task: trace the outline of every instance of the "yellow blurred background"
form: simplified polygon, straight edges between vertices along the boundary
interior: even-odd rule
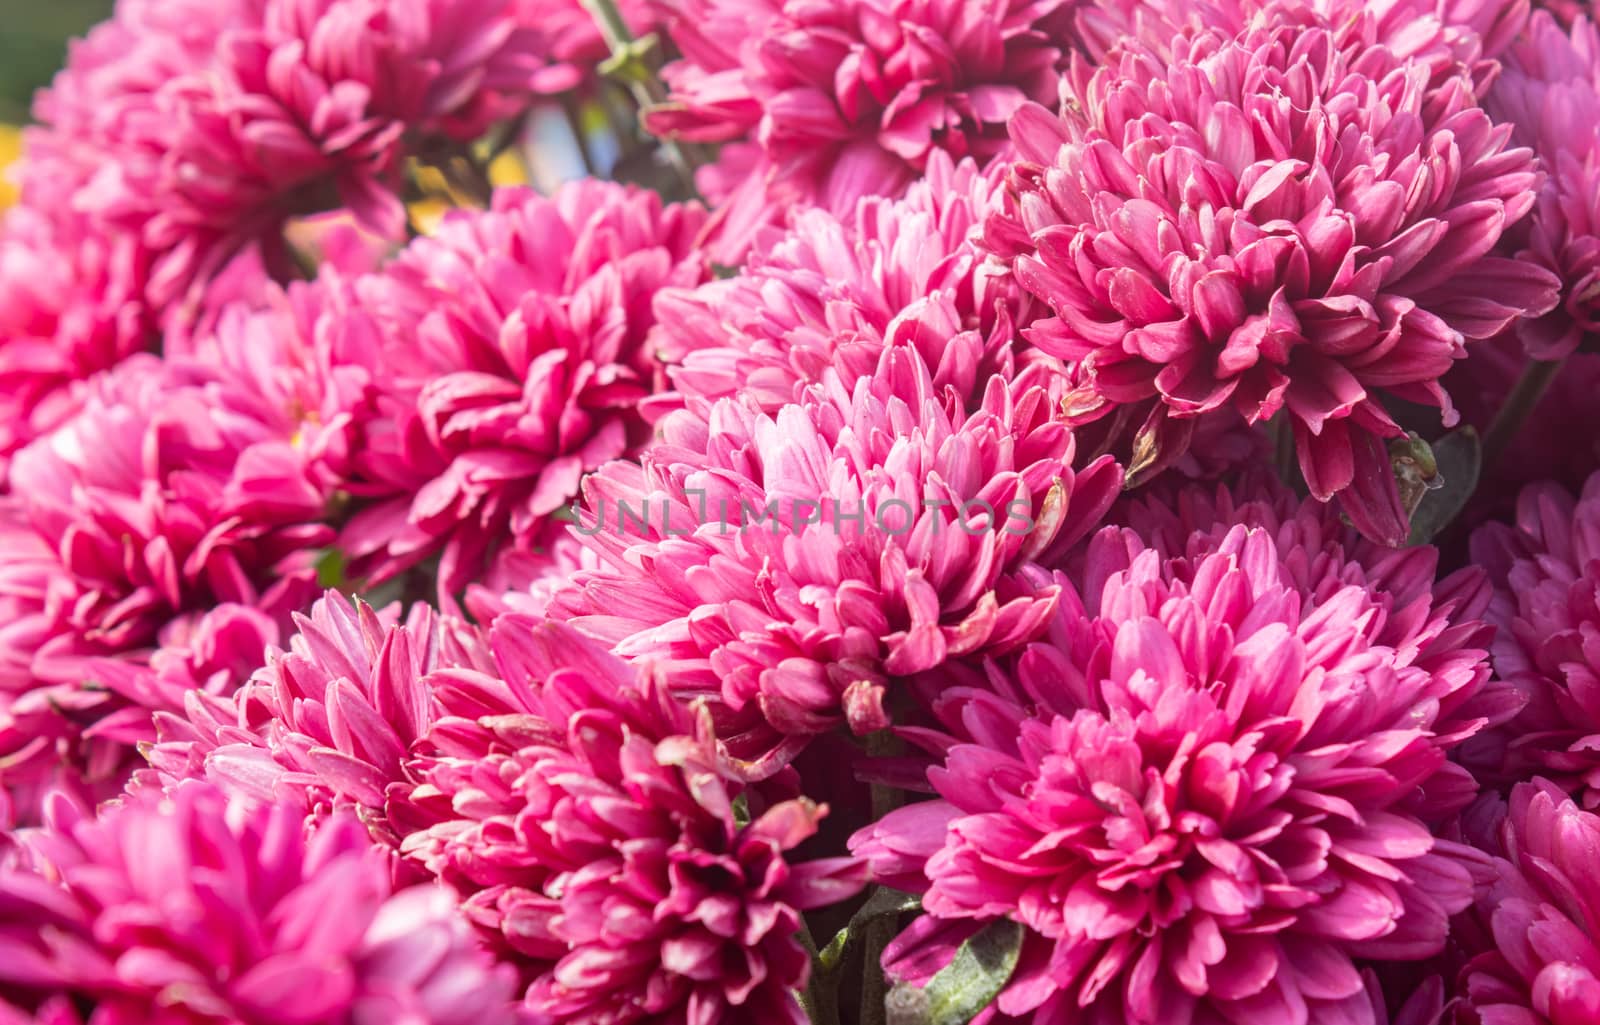
[[[10,176],[10,166],[20,154],[21,146],[21,133],[18,128],[0,123],[0,209],[4,209],[17,199],[17,190]]]

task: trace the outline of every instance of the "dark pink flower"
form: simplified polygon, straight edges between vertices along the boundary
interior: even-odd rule
[[[1538,771],[1578,794],[1586,807],[1600,806],[1600,560],[1600,475],[1591,477],[1578,498],[1552,482],[1526,487],[1517,500],[1515,524],[1488,523],[1472,538],[1472,559],[1489,570],[1497,588],[1490,617],[1499,628],[1493,648],[1496,675],[1518,691],[1527,707],[1495,737],[1499,764],[1485,764],[1493,778],[1516,780]]]
[[[1534,265],[1489,255],[1507,227],[1531,208],[1539,179],[1529,150],[1507,148],[1508,127],[1496,128],[1476,105],[1473,84],[1463,73],[1432,83],[1432,69],[1377,46],[1349,53],[1332,31],[1260,20],[1237,36],[1205,31],[1178,36],[1165,54],[1132,42],[1092,75],[1075,72],[1063,117],[1026,106],[1012,120],[1012,136],[1024,159],[1014,166],[1007,210],[990,221],[988,243],[1014,260],[1017,279],[1055,313],[1024,332],[1035,346],[1070,363],[1079,386],[1067,404],[1074,421],[1092,421],[1134,406],[1136,476],[1148,475],[1185,452],[1198,419],[1230,408],[1253,424],[1284,418],[1312,494],[1325,501],[1337,496],[1366,534],[1392,544],[1404,540],[1406,529],[1383,440],[1401,433],[1379,400],[1382,393],[1440,408],[1447,424],[1455,418],[1438,381],[1472,339],[1487,338],[1525,314],[1544,312],[1554,300],[1552,276]]]
[[[1561,279],[1561,302],[1544,316],[1518,324],[1517,333],[1530,355],[1540,359],[1556,359],[1570,354],[1579,345],[1597,346],[1593,335],[1600,330],[1600,126],[1600,34],[1586,16],[1575,19],[1568,35],[1546,11],[1534,15],[1527,32],[1508,53],[1505,68],[1486,104],[1498,121],[1514,126],[1514,141],[1534,149],[1547,175],[1532,214],[1515,236],[1520,258],[1549,269]]]
[[[976,411],[967,412],[958,394],[935,387],[931,371],[913,346],[885,348],[873,373],[851,382],[829,367],[800,400],[768,416],[746,400],[724,399],[704,411],[684,410],[666,418],[642,465],[614,462],[586,480],[580,529],[606,567],[581,574],[550,603],[555,615],[569,616],[634,659],[661,662],[675,694],[714,699],[721,738],[754,775],[775,771],[815,736],[843,722],[861,735],[887,726],[890,683],[953,659],[1014,648],[1036,633],[1054,606],[1054,590],[1020,585],[1014,575],[1034,559],[1087,535],[1118,491],[1121,471],[1107,458],[1074,472],[1072,440],[1047,386],[990,378]],[[951,341],[977,348],[983,341],[970,333]]]
[[[28,867],[0,869],[0,998],[25,1008],[44,1004],[40,1022],[73,1021],[61,1016],[62,997],[92,1006],[87,1025],[356,1025],[379,1021],[424,1025],[509,1025],[520,1020],[512,1001],[513,973],[490,962],[446,891],[430,886],[394,892],[386,860],[352,819],[336,818],[307,833],[300,810],[289,805],[246,808],[201,783],[189,783],[163,798],[129,799],[106,806],[96,820],[58,803],[51,827],[29,839]]]
[[[572,71],[560,69],[547,81],[545,41],[537,29],[521,23],[511,0],[179,0],[121,0],[113,17],[74,46],[65,69],[37,99],[22,177],[25,201],[44,210],[79,210],[103,236],[136,239],[152,261],[146,296],[152,308],[180,321],[192,311],[198,290],[243,246],[262,243],[275,267],[288,268],[280,230],[290,216],[344,205],[386,238],[404,236],[404,211],[397,193],[405,155],[431,146],[469,141],[532,92],[571,85]]]
[[[707,270],[690,246],[704,214],[697,206],[664,206],[654,194],[586,179],[547,199],[527,190],[500,190],[491,212],[452,214],[434,236],[414,241],[382,274],[356,283],[359,299],[384,332],[379,405],[355,469],[351,492],[373,498],[350,522],[341,542],[353,559],[372,565],[380,578],[439,552],[439,585],[445,594],[460,593],[502,546],[529,549],[550,531],[554,516],[573,500],[582,474],[632,451],[649,436],[637,405],[656,388],[656,362],[645,345],[654,294],[664,286],[696,284]]]
[[[264,665],[235,693],[218,694],[199,686],[187,692],[180,710],[155,715],[158,742],[143,749],[158,785],[170,787],[188,778],[204,778],[236,800],[294,804],[315,819],[335,810],[353,810],[378,840],[396,841],[385,814],[392,793],[406,794],[414,784],[404,767],[413,747],[439,715],[425,678],[441,669],[489,669],[493,666],[476,630],[417,604],[402,624],[395,609],[381,613],[330,590],[305,616],[294,615],[296,630],[286,648],[267,651]]]
[[[1059,36],[1073,0],[852,0],[829,4],[784,0],[657,0],[668,13],[667,29],[685,57],[663,72],[673,90],[668,102],[645,116],[651,130],[689,140],[727,142],[750,138],[760,149],[754,167],[742,171],[729,207],[765,206],[767,218],[787,204],[820,205],[844,217],[863,195],[896,195],[913,182],[934,151],[986,161],[1004,148],[1004,121],[1022,102],[1052,100],[1063,55]],[[734,158],[746,164],[749,153],[735,149]]]
[[[1488,949],[1473,959],[1463,972],[1464,1004],[1459,1019],[1468,1025],[1586,1025],[1600,1019],[1600,949],[1595,940],[1600,910],[1592,889],[1600,869],[1600,818],[1574,804],[1558,786],[1537,778],[1514,789],[1490,848],[1496,856],[1496,879],[1480,897],[1476,915],[1487,928],[1483,934]]]
[[[503,936],[530,980],[527,1005],[550,1020],[575,1023],[767,1022],[801,1025],[805,1020],[793,990],[805,984],[810,959],[796,938],[801,912],[852,897],[864,879],[859,865],[847,858],[792,863],[785,854],[810,836],[826,809],[803,799],[749,807],[753,820],[740,823],[733,803],[739,792],[721,767],[707,721],[670,697],[659,678],[634,671],[570,627],[508,615],[492,629],[498,677],[456,672],[435,677],[438,696],[449,715],[434,726],[416,768],[426,782],[412,797],[441,821],[407,838],[403,848],[462,891],[468,916]]]
[[[1021,1020],[1099,1023],[1380,1021],[1356,962],[1425,960],[1443,948],[1449,917],[1471,903],[1472,878],[1453,845],[1434,838],[1429,825],[1470,802],[1475,788],[1446,755],[1482,724],[1471,703],[1486,678],[1481,583],[1468,577],[1435,585],[1430,550],[1384,553],[1364,547],[1315,503],[1282,515],[1273,502],[1211,506],[1227,516],[1186,534],[1176,528],[1206,509],[1150,510],[1150,534],[1110,527],[1096,536],[1080,569],[1053,575],[1061,594],[1049,634],[1009,662],[925,688],[942,728],[907,732],[936,754],[928,779],[938,798],[895,811],[851,841],[884,883],[922,892],[925,915],[889,947],[889,970],[919,983],[951,956],[954,944],[988,921],[1008,917],[1026,926],[1022,959],[993,1012]]]

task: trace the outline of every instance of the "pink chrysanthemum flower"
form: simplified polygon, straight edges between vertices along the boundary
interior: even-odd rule
[[[1543,317],[1518,324],[1517,333],[1529,353],[1539,359],[1563,358],[1583,343],[1594,349],[1600,326],[1600,33],[1587,17],[1576,18],[1568,35],[1547,11],[1535,14],[1528,30],[1508,54],[1505,68],[1486,104],[1497,120],[1515,126],[1514,139],[1537,152],[1547,176],[1527,225],[1516,234],[1520,257],[1550,270],[1561,278],[1561,302]]]
[[[797,213],[787,233],[767,228],[747,265],[733,278],[711,281],[695,289],[666,291],[655,301],[659,325],[650,342],[671,365],[668,372],[680,395],[705,402],[745,393],[769,414],[792,402],[830,366],[848,382],[872,372],[884,347],[897,344],[915,346],[934,372],[935,382],[977,402],[989,375],[1012,373],[1014,332],[1022,300],[1009,276],[971,242],[997,200],[998,174],[982,174],[970,160],[957,164],[941,151],[929,157],[925,175],[898,201],[870,196],[845,218],[814,207]],[[952,335],[977,331],[983,345],[950,344]],[[654,405],[672,404],[665,396]]]
[[[733,802],[739,792],[724,774],[705,720],[670,698],[658,678],[642,677],[571,627],[512,615],[495,624],[493,640],[500,677],[455,672],[438,682],[439,699],[451,716],[436,724],[416,768],[427,782],[413,795],[419,806],[436,808],[442,821],[406,840],[404,849],[464,892],[467,915],[502,934],[530,979],[527,1005],[550,1020],[575,1023],[769,1022],[804,1025],[795,990],[805,984],[810,961],[795,936],[802,911],[846,900],[860,888],[865,872],[848,857],[792,863],[785,854],[812,835],[825,809],[799,798],[764,807],[751,795],[751,822],[738,822]]]
[[[986,161],[1005,147],[1004,121],[1023,101],[1051,101],[1063,57],[1060,35],[1073,0],[855,0],[827,5],[783,0],[657,0],[669,13],[668,30],[685,57],[663,72],[673,90],[668,103],[645,115],[651,130],[693,141],[727,142],[749,138],[760,148],[753,167],[740,169],[729,207],[766,206],[766,216],[787,205],[820,205],[844,217],[863,195],[895,195],[913,182],[934,151]],[[753,153],[735,146],[734,159],[747,164]]]
[[[350,489],[377,497],[350,522],[341,542],[355,560],[374,562],[380,577],[438,552],[440,591],[453,595],[470,583],[502,544],[526,549],[537,544],[576,494],[581,474],[628,453],[649,436],[636,406],[656,388],[657,369],[643,342],[652,323],[651,302],[661,287],[695,285],[707,271],[691,244],[704,215],[697,206],[665,205],[653,194],[586,178],[548,199],[527,190],[501,190],[491,212],[453,214],[434,236],[417,240],[382,273],[357,284],[361,299],[386,334],[384,395]]]
[[[890,972],[919,983],[985,922],[1008,917],[1026,926],[1021,961],[991,1015],[1024,1020],[1098,1023],[1376,1021],[1356,959],[1419,960],[1440,952],[1450,916],[1471,903],[1472,879],[1449,845],[1430,834],[1429,823],[1466,805],[1475,789],[1446,759],[1450,749],[1481,725],[1470,704],[1486,677],[1481,585],[1468,578],[1435,586],[1431,551],[1365,551],[1317,505],[1284,516],[1258,502],[1184,536],[1174,529],[1203,505],[1177,511],[1151,510],[1154,545],[1133,530],[1109,528],[1097,535],[1080,569],[1053,577],[1062,592],[1049,637],[963,686],[929,687],[942,730],[911,732],[938,758],[927,777],[938,799],[906,806],[859,833],[851,845],[887,884],[922,892],[925,912],[887,951]]]
[[[403,767],[413,747],[439,715],[425,678],[441,669],[489,671],[493,666],[476,630],[417,604],[402,624],[392,610],[383,613],[331,591],[313,605],[308,616],[294,615],[297,630],[285,649],[270,649],[261,668],[236,693],[219,695],[198,687],[188,693],[181,714],[161,711],[154,719],[159,742],[144,749],[158,784],[169,787],[189,778],[204,778],[237,800],[293,803],[315,819],[339,809],[352,809],[378,840],[395,841],[386,813],[392,793],[406,794],[414,784]]]
[[[1578,498],[1552,482],[1526,487],[1517,500],[1515,524],[1490,523],[1479,529],[1471,543],[1473,561],[1489,569],[1497,588],[1490,615],[1499,629],[1493,648],[1496,674],[1523,695],[1527,705],[1497,738],[1496,752],[1504,761],[1485,766],[1499,778],[1519,779],[1536,771],[1579,793],[1586,807],[1600,806],[1600,560],[1600,476],[1591,476]]]
[[[513,1001],[514,974],[490,961],[445,891],[431,886],[394,892],[386,860],[351,819],[337,818],[307,834],[300,811],[291,806],[244,807],[203,784],[191,783],[160,799],[132,799],[106,806],[98,819],[78,819],[60,804],[53,827],[27,841],[34,852],[29,868],[0,869],[0,1001],[27,1008],[44,1003],[48,1022],[63,996],[91,1006],[87,1025],[357,1025],[368,1022],[404,1022],[419,1025],[509,1025],[520,1020]]]
[[[160,310],[217,272],[239,248],[259,241],[277,266],[288,261],[279,236],[286,218],[343,204],[387,238],[404,236],[404,212],[396,188],[406,153],[434,144],[472,140],[518,96],[572,83],[570,68],[545,84],[542,33],[520,22],[510,0],[263,0],[256,2],[121,0],[114,16],[72,49],[65,71],[38,98],[23,178],[25,202],[71,202],[105,232],[137,238],[154,259],[147,297]],[[69,198],[53,180],[87,180]]]
[[[37,748],[42,737],[72,738],[85,728],[100,741],[126,744],[149,738],[149,709],[106,717],[128,703],[97,680],[97,668],[106,657],[143,662],[163,640],[190,631],[189,622],[225,602],[248,606],[280,621],[311,598],[316,549],[334,537],[324,520],[329,491],[295,441],[304,424],[256,382],[210,362],[183,360],[165,363],[140,354],[90,383],[83,409],[61,427],[17,453],[10,470],[11,494],[0,500],[0,593],[9,613],[0,648],[0,749],[9,756]],[[8,786],[27,773],[17,758],[7,758],[0,780]]]
[[[1491,948],[1470,960],[1463,973],[1464,1006],[1457,1014],[1463,1025],[1586,1025],[1600,1019],[1600,948],[1595,939],[1600,921],[1600,905],[1594,897],[1594,880],[1600,876],[1600,817],[1575,805],[1560,788],[1545,779],[1516,786],[1492,844],[1497,870],[1495,880],[1479,898],[1478,915],[1488,927],[1483,936]]]
[[[68,418],[81,402],[82,390],[73,386],[146,346],[150,339],[149,325],[140,298],[142,285],[139,247],[130,240],[102,239],[84,229],[80,219],[64,216],[48,218],[24,206],[10,211],[0,232],[0,478],[4,477],[14,452]]]
[[[885,705],[891,680],[936,668],[948,659],[1011,648],[1031,638],[1054,607],[1054,591],[1015,584],[1015,572],[1042,554],[1070,544],[1093,528],[1119,489],[1121,472],[1108,458],[1073,472],[1073,442],[1048,389],[991,378],[976,411],[967,413],[955,393],[941,392],[915,348],[886,348],[874,373],[849,384],[830,368],[802,400],[768,416],[740,400],[722,400],[702,417],[687,409],[662,421],[659,442],[636,464],[614,463],[586,480],[580,530],[607,565],[601,572],[583,573],[551,603],[632,658],[662,661],[669,685],[683,697],[714,697],[722,739],[753,774],[775,771],[815,736],[845,721],[857,734],[878,730],[890,722]]]
[[[1530,0],[1115,0],[1079,7],[1074,24],[1086,50],[1100,62],[1113,49],[1134,39],[1163,51],[1179,32],[1215,29],[1237,33],[1256,20],[1330,30],[1352,59],[1371,47],[1383,47],[1402,60],[1418,60],[1428,65],[1436,83],[1466,70],[1481,95],[1500,71],[1496,61],[1528,24]]]
[[[1014,260],[1019,281],[1055,312],[1025,332],[1033,345],[1072,364],[1079,386],[1068,405],[1075,421],[1090,421],[1132,406],[1148,410],[1133,470],[1150,473],[1185,452],[1197,419],[1230,407],[1253,424],[1284,416],[1311,492],[1325,502],[1335,495],[1368,536],[1398,544],[1407,530],[1382,439],[1401,433],[1378,400],[1380,392],[1440,408],[1447,423],[1455,417],[1437,381],[1472,339],[1489,337],[1523,314],[1543,312],[1554,301],[1552,276],[1534,265],[1489,255],[1504,230],[1532,207],[1538,176],[1529,150],[1507,148],[1508,127],[1496,128],[1475,104],[1472,84],[1462,73],[1430,86],[1430,69],[1377,46],[1349,55],[1330,31],[1266,24],[1232,37],[1210,31],[1173,39],[1170,58],[1133,43],[1085,82],[1077,75],[1062,118],[1029,106],[1012,119],[1012,135],[1024,159],[1013,168],[1009,205],[988,227],[989,244]]]

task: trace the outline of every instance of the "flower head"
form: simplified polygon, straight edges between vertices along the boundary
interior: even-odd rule
[[[1463,973],[1464,1019],[1473,1023],[1516,1022],[1528,1025],[1584,1025],[1600,1016],[1600,949],[1594,938],[1600,910],[1593,893],[1593,880],[1600,869],[1600,817],[1578,807],[1553,782],[1539,778],[1515,787],[1491,847],[1497,869],[1493,882],[1480,897],[1477,915],[1488,927],[1483,936],[1492,945],[1468,963]]]
[[[416,768],[425,782],[412,796],[422,810],[435,809],[439,822],[406,838],[403,849],[459,888],[468,916],[502,935],[530,977],[527,1004],[553,1020],[578,1023],[805,1022],[793,991],[805,983],[809,960],[795,938],[800,912],[848,898],[860,887],[864,873],[849,858],[792,863],[786,853],[810,836],[825,810],[801,799],[765,806],[748,795],[753,821],[739,822],[733,803],[738,792],[721,767],[707,724],[669,696],[660,681],[634,671],[570,627],[507,614],[492,629],[498,677],[458,672],[438,681],[438,696],[448,715],[433,727]]]
[[[1472,560],[1489,570],[1497,588],[1490,614],[1498,629],[1493,649],[1496,673],[1522,696],[1527,706],[1497,737],[1504,761],[1486,766],[1495,777],[1524,778],[1536,771],[1580,794],[1586,808],[1600,804],[1600,615],[1600,474],[1591,477],[1578,498],[1552,482],[1526,487],[1517,500],[1515,524],[1488,523],[1472,537]]]
[[[37,748],[41,738],[86,735],[114,745],[149,739],[149,706],[128,705],[134,694],[161,699],[154,707],[173,707],[173,695],[152,681],[128,681],[118,672],[100,680],[105,658],[147,664],[157,646],[195,634],[198,618],[225,604],[246,606],[280,622],[309,599],[315,582],[314,551],[334,536],[325,519],[329,493],[324,480],[294,441],[301,421],[254,381],[212,361],[178,359],[164,363],[140,354],[88,384],[83,407],[72,419],[17,454],[10,471],[11,494],[0,501],[0,545],[8,555],[0,569],[0,591],[10,608],[0,656],[0,747],[8,756]],[[24,774],[25,759],[10,758],[0,777],[8,782]]]
[[[1547,11],[1534,15],[1527,32],[1508,53],[1505,68],[1488,100],[1488,108],[1499,121],[1515,126],[1514,139],[1537,152],[1547,176],[1529,219],[1516,236],[1520,256],[1555,273],[1561,280],[1561,302],[1544,316],[1518,324],[1517,333],[1530,355],[1540,359],[1559,359],[1586,342],[1591,349],[1600,344],[1593,336],[1600,330],[1600,126],[1600,33],[1587,17],[1577,17],[1567,33]]]
[[[375,498],[350,523],[342,542],[354,558],[375,561],[379,577],[439,551],[441,591],[454,595],[475,578],[502,542],[524,549],[546,542],[556,514],[572,501],[582,474],[632,451],[649,433],[635,408],[656,386],[657,370],[644,344],[657,289],[698,283],[705,270],[690,246],[703,214],[697,206],[664,206],[653,194],[586,179],[547,199],[525,189],[500,190],[491,212],[451,215],[435,235],[412,243],[382,274],[356,283],[361,302],[383,331],[385,360],[378,410],[351,489]]]
[[[396,840],[385,814],[391,797],[414,786],[404,767],[413,747],[439,715],[425,679],[437,670],[491,669],[489,657],[476,630],[417,604],[403,623],[392,609],[382,613],[330,591],[304,615],[294,615],[296,631],[284,649],[273,648],[265,655],[265,664],[236,693],[214,694],[198,687],[186,694],[180,710],[156,715],[158,742],[144,750],[159,784],[170,787],[188,778],[205,778],[234,799],[295,804],[317,819],[336,809],[352,809],[378,839]]]
[[[1378,399],[1383,392],[1453,413],[1438,381],[1471,339],[1487,338],[1524,314],[1541,312],[1553,302],[1553,277],[1537,267],[1490,254],[1502,232],[1531,208],[1539,179],[1529,150],[1508,148],[1509,128],[1492,125],[1463,73],[1433,84],[1431,68],[1377,46],[1352,55],[1331,31],[1262,21],[1234,36],[1208,31],[1177,36],[1166,55],[1133,43],[1074,88],[1060,119],[1032,106],[1012,118],[1012,135],[1024,159],[1013,168],[1009,207],[990,221],[988,243],[1014,260],[1017,279],[1055,313],[1025,331],[1033,345],[1072,364],[1079,385],[1068,406],[1075,420],[1090,421],[1133,407],[1143,425],[1132,472],[1142,477],[1184,453],[1197,419],[1230,408],[1254,424],[1285,416],[1311,493],[1325,501],[1337,496],[1367,534],[1392,544],[1404,539],[1406,526],[1382,439],[1401,433]]]
[[[0,870],[0,1005],[45,1006],[43,1021],[57,1021],[63,997],[92,1004],[88,1025],[211,1025],[222,1020],[247,1025],[344,1025],[357,1022],[400,1021],[422,1025],[510,1025],[519,1020],[513,1004],[511,970],[491,964],[446,892],[429,886],[394,892],[387,863],[354,821],[337,817],[307,834],[299,809],[285,805],[247,808],[200,783],[190,783],[159,799],[131,798],[106,807],[98,819],[80,818],[58,803],[52,827],[31,838],[31,865]]]
[[[345,205],[386,238],[403,237],[404,211],[395,191],[405,155],[426,142],[471,140],[508,108],[508,99],[572,83],[570,72],[558,72],[559,81],[541,83],[545,60],[541,33],[519,22],[511,0],[221,0],[121,0],[113,16],[72,49],[66,68],[38,98],[24,168],[24,202],[46,209],[81,210],[101,234],[137,239],[152,261],[146,297],[154,309],[190,312],[190,286],[202,286],[240,249],[259,242],[279,265],[288,259],[278,237],[288,216]]]
[[[607,564],[556,595],[551,607],[611,641],[629,658],[662,662],[676,694],[715,699],[720,737],[753,774],[775,771],[813,737],[843,722],[860,734],[887,726],[890,681],[936,668],[947,660],[1014,647],[1030,638],[1053,609],[1054,592],[1016,585],[1015,573],[1045,552],[1069,545],[1092,529],[1118,490],[1121,473],[1107,458],[1074,472],[1072,439],[1046,386],[990,378],[977,411],[967,413],[955,393],[940,390],[915,347],[884,349],[873,373],[850,383],[830,368],[800,400],[769,415],[735,398],[668,416],[642,465],[614,463],[586,480],[580,532]],[[972,334],[952,344],[982,344]]]
[[[81,218],[44,216],[35,209],[24,207],[9,211],[0,234],[0,480],[5,474],[13,453],[71,416],[83,398],[79,383],[145,347],[150,339],[149,321],[140,301],[143,269],[138,246],[128,239],[102,238],[86,229]]]
[[[936,3],[884,0],[815,4],[785,0],[664,0],[670,34],[685,56],[663,72],[673,90],[668,102],[645,119],[652,130],[690,140],[725,142],[751,138],[759,148],[754,167],[743,172],[729,206],[818,205],[844,217],[862,196],[898,194],[914,180],[936,150],[985,162],[1004,148],[1004,121],[1022,102],[1052,100],[1063,55],[1058,38],[1072,0],[945,0]],[[750,154],[735,147],[734,158],[745,162]]]
[[[933,153],[923,176],[900,200],[869,196],[847,217],[814,207],[796,213],[787,232],[767,228],[747,265],[735,276],[661,294],[656,301],[658,326],[650,342],[669,363],[669,375],[681,399],[711,401],[744,393],[770,414],[793,402],[831,366],[847,383],[872,372],[884,347],[902,344],[916,347],[934,373],[936,385],[952,387],[976,403],[989,376],[1014,374],[1013,342],[1023,303],[1014,282],[973,244],[973,237],[997,201],[998,173],[981,173],[972,161],[954,162],[942,152]],[[982,345],[951,344],[952,335],[977,331]],[[676,404],[664,397],[651,401],[654,409]]]
[[[997,1005],[1001,1014],[1105,1022],[1209,1021],[1248,1023],[1376,1019],[1356,959],[1420,960],[1442,949],[1448,917],[1471,903],[1471,874],[1428,826],[1470,802],[1475,790],[1446,755],[1481,725],[1470,704],[1488,674],[1475,609],[1483,603],[1470,579],[1433,585],[1433,559],[1423,550],[1384,554],[1360,546],[1315,504],[1284,514],[1267,502],[1211,507],[1232,515],[1186,534],[1175,528],[1202,508],[1162,513],[1149,534],[1109,527],[1096,536],[1080,569],[1053,577],[1062,592],[1049,635],[1007,662],[928,690],[941,730],[914,732],[936,755],[927,777],[938,799],[906,806],[857,834],[851,845],[888,885],[916,889],[927,914],[890,947],[885,965],[914,981],[938,968],[962,937],[989,921],[1007,917],[1026,926],[1022,960]]]

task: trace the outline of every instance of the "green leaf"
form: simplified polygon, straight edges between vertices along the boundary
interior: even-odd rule
[[[1477,432],[1469,426],[1447,434],[1431,445],[1431,452],[1436,472],[1434,485],[1425,492],[1411,517],[1410,545],[1427,544],[1458,516],[1476,490],[1481,469],[1482,445]]]
[[[347,562],[341,550],[333,546],[322,550],[315,560],[318,587],[325,589],[344,589],[348,582],[346,573]]]
[[[848,949],[859,943],[863,931],[871,922],[920,909],[920,898],[912,894],[880,886],[855,914],[845,928],[840,930],[818,955],[819,966],[824,973],[831,974],[839,969]]]
[[[1019,958],[1023,932],[1019,924],[1007,918],[992,923],[961,946],[951,964],[939,972],[923,988],[898,984],[890,993],[887,1002],[887,1025],[966,1025],[997,997],[1011,977]]]

